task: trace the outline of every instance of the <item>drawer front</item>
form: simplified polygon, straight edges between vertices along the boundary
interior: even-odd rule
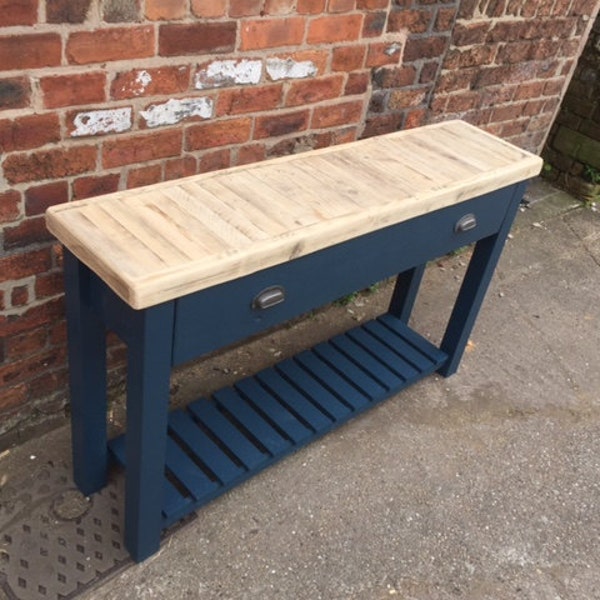
[[[515,190],[512,186],[354,239],[317,252],[181,298],[176,301],[173,364],[177,365],[262,331],[312,309],[412,267],[498,232]]]

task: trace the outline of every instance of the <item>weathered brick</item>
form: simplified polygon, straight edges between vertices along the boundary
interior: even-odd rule
[[[26,381],[33,376],[46,371],[64,363],[65,360],[66,348],[59,348],[47,350],[30,355],[22,359],[0,366],[0,385],[14,385],[18,383]]]
[[[184,157],[172,159],[165,162],[164,169],[164,180],[169,180],[181,178],[196,174],[197,170],[197,161],[195,157],[191,156],[184,156]]]
[[[370,76],[369,72],[355,72],[349,74],[344,89],[344,95],[349,95],[364,94],[369,90]]]
[[[452,113],[463,112],[474,108],[478,106],[481,98],[477,92],[467,92],[459,94],[455,94],[448,97],[445,110]]]
[[[160,25],[159,32],[159,54],[163,56],[172,56],[198,54],[233,52],[236,40],[236,24],[234,20],[215,23],[169,24]]]
[[[104,168],[112,168],[135,163],[140,163],[180,155],[182,145],[182,131],[178,129],[171,129],[154,133],[132,135],[105,142],[102,147],[102,163]]]
[[[140,116],[143,121],[143,126],[151,128],[168,125],[174,125],[184,120],[196,119],[207,119],[213,117],[214,107],[214,102],[212,98],[204,96],[202,97],[180,98],[171,98],[167,102],[149,105],[145,109],[140,111]]]
[[[145,5],[145,14],[148,19],[153,20],[173,20],[182,19],[186,14],[187,4],[186,0],[146,0]],[[216,16],[214,15],[197,15],[200,16]]]
[[[404,129],[410,129],[424,125],[427,121],[428,110],[423,108],[421,109],[415,109],[408,111],[405,117],[404,124]]]
[[[362,34],[361,34],[363,38],[372,38],[380,36],[384,31],[387,21],[388,16],[386,12],[380,11],[382,12],[370,12],[365,14],[363,23]]]
[[[259,139],[282,136],[302,131],[307,129],[309,120],[309,110],[302,110],[289,113],[260,116],[256,120],[254,138]]]
[[[21,217],[21,194],[16,190],[8,190],[0,193],[0,224],[14,221]]]
[[[353,45],[349,46],[343,46],[337,47],[332,50],[332,62],[331,67],[332,71],[354,71],[362,68],[365,63],[366,49],[366,45]]]
[[[409,10],[404,9],[391,12],[388,19],[387,32],[397,32],[407,30],[411,33],[425,33],[433,24],[435,16],[435,12],[431,9],[417,9]]]
[[[453,7],[449,8],[439,8],[434,26],[434,31],[441,32],[452,31],[454,22],[457,12],[457,7]]]
[[[309,24],[307,40],[309,44],[329,44],[339,42],[351,42],[359,39],[362,28],[363,14],[352,14],[350,15],[333,15],[318,17],[311,21]]]
[[[60,126],[57,114],[45,114],[41,115],[34,115],[22,117],[11,120],[4,120],[0,121],[0,151],[4,153],[40,147],[48,143],[57,142],[60,138]]]
[[[422,104],[426,99],[428,88],[423,89],[401,90],[392,91],[389,98],[388,107],[392,110],[398,110],[408,108],[416,107]]]
[[[222,91],[219,95],[217,105],[217,116],[223,116],[270,110],[277,108],[281,105],[283,89],[281,84],[270,85],[246,88],[238,88]]]
[[[298,0],[296,9],[299,14],[304,15],[308,14],[311,15],[320,14],[324,12],[326,3],[326,0]]]
[[[154,184],[160,182],[162,179],[162,168],[160,164],[154,164],[130,169],[127,175],[127,189],[135,188]]]
[[[231,17],[237,18],[241,17],[256,16],[260,15],[263,4],[263,0],[230,0],[229,15]]]
[[[227,0],[192,0],[191,7],[192,12],[195,16],[203,18],[216,18],[224,16],[227,10]]]
[[[46,228],[44,217],[26,218],[17,225],[4,228],[3,237],[5,250],[13,250],[19,248],[24,248],[33,244],[37,244],[51,240],[52,236]]]
[[[53,205],[69,201],[68,185],[67,181],[57,181],[31,187],[25,191],[25,215],[30,216],[40,215],[45,212],[47,208]]]
[[[316,129],[323,128],[341,126],[359,122],[362,116],[363,110],[363,101],[351,101],[315,108],[311,123],[311,127]]]
[[[477,45],[462,50],[458,54],[457,59],[459,68],[472,67],[493,63],[496,56],[496,48],[493,46],[481,45]],[[498,62],[502,62],[500,59]]]
[[[358,10],[373,10],[387,8],[390,0],[357,0],[357,6],[356,6]]]
[[[73,195],[73,199],[76,200],[111,193],[117,191],[119,187],[120,174],[107,174],[99,176],[88,176],[75,179],[72,185]]]
[[[236,164],[241,165],[262,161],[266,158],[266,149],[264,144],[252,144],[250,145],[246,145],[239,148]]]
[[[369,44],[366,60],[366,67],[377,67],[385,65],[393,65],[398,63],[402,55],[402,45],[397,42],[390,42],[388,43],[379,42]]]
[[[522,100],[527,99],[536,98],[542,95],[546,82],[542,81],[535,81],[531,82],[526,82],[518,86],[515,91],[514,96],[514,100]],[[561,88],[564,83],[562,80],[560,80]]]
[[[131,22],[139,20],[140,16],[140,0],[104,0],[102,7],[102,15],[105,22],[115,23],[118,22]]]
[[[203,150],[216,147],[247,142],[250,138],[252,123],[252,118],[245,118],[228,119],[215,122],[209,122],[189,127],[186,132],[185,147],[186,151]]]
[[[420,59],[438,57],[442,56],[448,43],[448,38],[444,36],[434,36],[432,35],[424,38],[409,38],[406,42],[404,50],[404,60],[408,62]]]
[[[0,109],[22,108],[28,106],[30,98],[30,86],[29,79],[25,77],[0,79]]]
[[[106,100],[105,88],[106,82],[106,74],[102,72],[86,72],[81,74],[50,76],[40,78],[40,88],[42,92],[43,101],[46,108],[54,108],[103,102]]]
[[[68,61],[73,64],[87,64],[128,59],[149,57],[154,54],[153,28],[149,26],[141,26],[130,28],[113,28],[90,31],[81,31],[72,33],[68,39],[66,52]]]
[[[333,13],[349,12],[355,9],[356,0],[328,0],[328,12]]]
[[[202,156],[199,162],[199,172],[208,172],[228,168],[231,164],[231,150],[225,148],[206,153]]]
[[[190,81],[190,68],[187,64],[179,66],[168,66],[155,68],[141,69],[117,73],[111,84],[111,97],[118,100],[146,96],[175,94],[187,91]]]
[[[483,43],[486,39],[490,28],[490,24],[487,20],[482,22],[460,23],[456,24],[452,34],[452,41],[455,46],[465,46]]]
[[[51,256],[49,248],[44,248],[39,250],[35,250],[10,256],[0,257],[0,282],[3,282],[20,279],[48,271],[51,267]],[[9,334],[15,329],[11,329],[5,333]]]
[[[291,14],[295,8],[295,0],[265,0],[263,10],[263,14],[268,15],[278,15],[278,16]]]
[[[6,413],[12,409],[24,405],[27,401],[27,386],[22,383],[17,385],[4,387],[0,388],[0,410],[2,413]]]
[[[325,77],[293,82],[290,87],[286,96],[286,106],[296,106],[314,103],[335,98],[341,95],[344,82],[344,78],[342,74]]]
[[[243,23],[241,27],[241,51],[254,50],[298,45],[302,42],[304,35],[305,19],[297,17],[291,17],[289,18],[273,18],[265,20],[250,20]]]
[[[364,129],[362,135],[363,138],[367,138],[392,132],[400,129],[403,123],[404,117],[403,113],[392,113],[380,115],[369,116],[366,120]]]
[[[20,70],[46,67],[59,66],[61,61],[62,43],[59,33],[40,33],[34,34],[6,36],[0,37],[0,64],[5,71],[18,69]]]
[[[426,61],[422,64],[418,83],[425,84],[434,83],[437,81],[440,64],[438,60],[434,60],[432,61]]]
[[[416,81],[417,72],[415,68],[411,66],[391,67],[384,67],[386,66],[373,70],[372,78],[373,84],[378,88],[391,88],[406,87],[414,84]]]
[[[48,23],[71,23],[69,24],[83,23],[86,19],[92,0],[46,0],[46,19]]]
[[[492,120],[497,122],[513,120],[518,118],[522,116],[525,107],[525,103],[519,103],[517,104],[513,104],[496,108],[493,113]]]
[[[38,0],[20,0],[16,3],[15,0],[0,0],[0,27],[5,27],[23,25],[34,25],[37,21],[37,16]]]
[[[33,152],[29,154],[10,154],[3,163],[5,178],[12,184],[47,179],[58,179],[95,170],[97,151],[93,146],[77,146],[66,149],[57,149]]]

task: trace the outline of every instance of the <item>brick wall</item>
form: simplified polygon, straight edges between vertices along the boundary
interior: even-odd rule
[[[455,116],[463,117],[532,150],[538,150],[555,112],[597,0],[187,0],[0,0],[0,377],[0,433],[25,431],[32,424],[63,414],[67,402],[65,332],[60,248],[45,231],[43,213],[49,205],[341,142]],[[112,343],[113,364],[119,364],[123,349]]]
[[[545,173],[556,182],[569,185],[568,175],[579,176],[583,173],[586,165],[600,170],[600,16],[598,16],[590,36],[579,61],[542,155],[552,168]]]

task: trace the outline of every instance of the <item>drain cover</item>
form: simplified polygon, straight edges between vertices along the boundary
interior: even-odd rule
[[[123,527],[124,479],[121,474],[114,473],[107,487],[90,498],[85,498],[76,490],[72,480],[69,465],[62,463],[48,463],[34,469],[21,482],[9,482],[0,489],[0,587],[10,600],[66,600],[72,598],[133,563],[122,543]]]

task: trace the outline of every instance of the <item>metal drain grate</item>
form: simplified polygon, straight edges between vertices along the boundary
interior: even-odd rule
[[[120,474],[114,473],[108,486],[88,500],[74,488],[69,465],[48,463],[34,469],[23,481],[6,485],[0,490],[0,586],[10,600],[65,600],[73,598],[133,563],[122,543],[123,519],[122,515],[124,478]]]

